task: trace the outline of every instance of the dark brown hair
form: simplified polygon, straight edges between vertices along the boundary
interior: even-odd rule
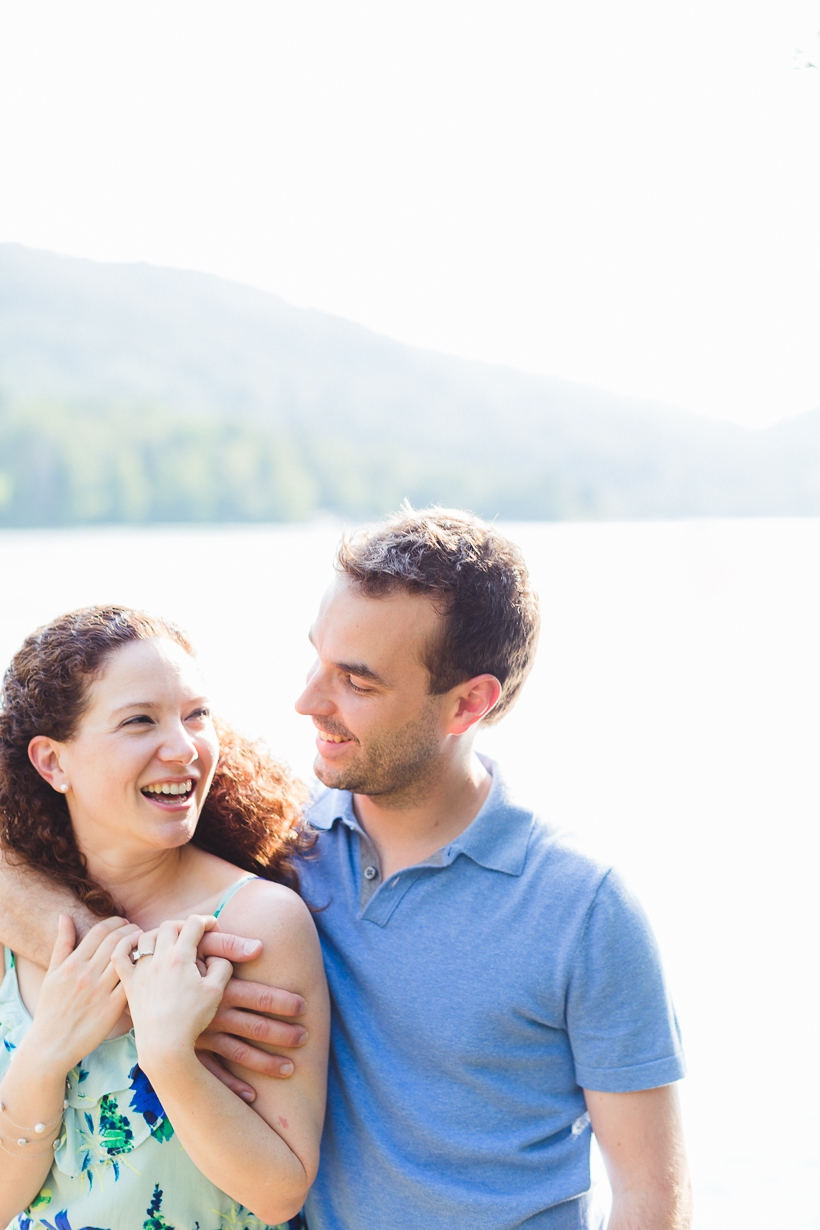
[[[71,740],[88,705],[90,684],[103,673],[107,659],[127,643],[158,637],[170,638],[193,656],[192,644],[181,630],[166,620],[120,606],[95,606],[64,615],[30,635],[14,657],[3,680],[0,708],[0,846],[16,860],[44,873],[70,890],[93,913],[103,918],[120,912],[110,893],[90,877],[84,856],[77,847],[66,800],[39,775],[28,757],[30,739],[42,734],[61,742]],[[193,838],[194,844],[252,873],[299,888],[293,858],[307,841],[300,833],[299,820],[306,793],[304,787],[260,745],[249,742],[221,723],[216,723],[221,748],[216,771]]]
[[[408,504],[383,524],[345,537],[338,550],[336,567],[370,597],[378,597],[399,589],[429,596],[444,617],[444,628],[438,642],[427,647],[424,660],[430,676],[430,692],[438,695],[479,674],[493,674],[502,685],[500,700],[484,720],[487,724],[497,721],[512,707],[532,666],[540,624],[538,601],[532,588],[522,554],[506,537],[468,512],[435,507],[417,512]]]

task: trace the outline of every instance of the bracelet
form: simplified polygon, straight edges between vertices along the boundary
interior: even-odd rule
[[[15,1128],[22,1132],[33,1131],[37,1135],[42,1135],[48,1130],[53,1128],[61,1122],[65,1111],[68,1107],[68,1100],[64,1098],[63,1105],[63,1109],[60,1114],[51,1121],[47,1123],[37,1122],[32,1129],[16,1123],[8,1114],[5,1105],[0,1101],[0,1111],[10,1124]],[[19,1138],[16,1143],[22,1147],[31,1143],[27,1138]]]
[[[0,1139],[0,1150],[11,1156],[20,1160],[32,1160],[50,1155],[53,1156],[59,1146],[59,1140],[55,1140],[49,1148],[33,1154],[14,1152],[10,1150],[2,1143],[2,1139]]]

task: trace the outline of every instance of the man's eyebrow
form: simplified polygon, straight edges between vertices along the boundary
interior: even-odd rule
[[[353,663],[337,662],[333,664],[343,673],[355,676],[384,686],[384,681],[380,676],[364,663]]]
[[[343,673],[355,676],[383,686],[385,685],[385,680],[364,663],[350,663],[338,661],[333,664],[336,668]],[[308,639],[315,649],[315,642],[312,628],[308,633]]]

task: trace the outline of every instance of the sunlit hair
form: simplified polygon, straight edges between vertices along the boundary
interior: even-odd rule
[[[487,725],[500,719],[513,705],[531,668],[540,628],[539,608],[521,551],[498,531],[468,512],[437,507],[416,512],[407,502],[399,512],[380,525],[345,537],[338,550],[336,567],[368,596],[377,598],[399,590],[428,596],[443,615],[442,636],[425,650],[425,661],[430,677],[430,692],[438,695],[479,674],[493,674],[502,685],[500,699],[484,721]]]
[[[12,863],[23,863],[65,886],[93,913],[101,918],[121,912],[109,892],[89,876],[85,858],[77,847],[65,797],[46,783],[28,759],[30,739],[40,734],[64,743],[74,736],[89,702],[91,684],[101,676],[111,655],[130,642],[167,637],[193,656],[192,644],[181,630],[166,620],[120,606],[97,606],[74,611],[37,630],[26,639],[5,673],[0,701],[0,844]],[[260,745],[249,742],[221,723],[215,723],[220,742],[218,765],[193,838],[194,844],[252,873],[299,888],[293,858],[307,840],[300,835],[299,820],[306,793],[304,787]]]

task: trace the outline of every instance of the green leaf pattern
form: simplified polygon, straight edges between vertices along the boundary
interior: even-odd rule
[[[105,1042],[69,1074],[67,1095],[69,1103],[53,1166],[35,1200],[11,1222],[7,1230],[106,1230],[116,1225],[116,1230],[274,1230],[203,1177],[183,1150],[155,1094],[139,1069],[133,1032]],[[16,971],[11,967],[0,985],[0,1078],[6,1071],[12,1055],[31,1023],[16,988]]]

